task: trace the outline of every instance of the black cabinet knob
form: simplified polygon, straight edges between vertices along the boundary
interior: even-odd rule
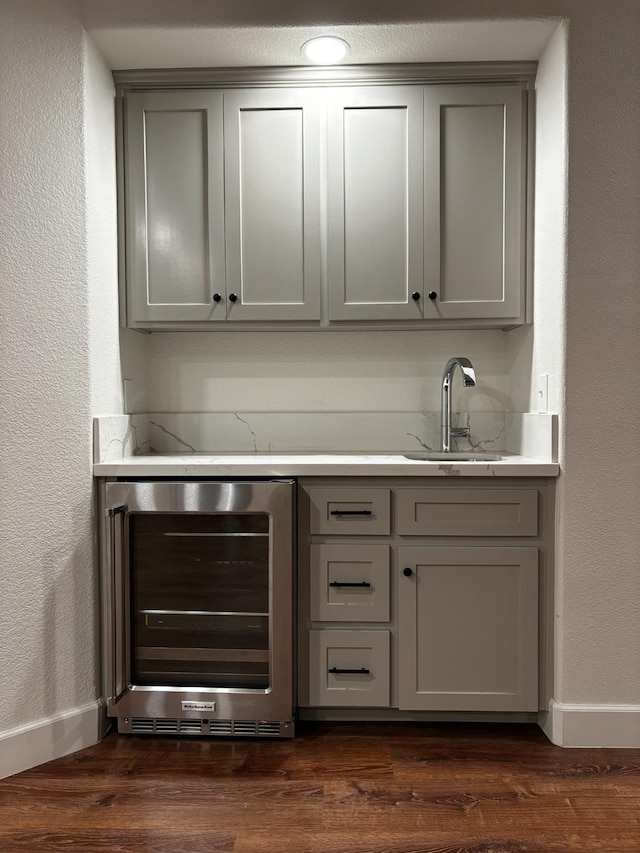
[[[237,294],[233,293],[230,293],[228,299],[229,297],[229,301],[233,303],[237,302],[238,298]]]
[[[220,303],[222,299],[222,298],[221,294],[217,293],[214,293],[212,297],[213,301],[216,303]]]
[[[413,569],[409,567],[407,567],[403,569],[403,573],[405,577],[411,577],[413,574]]]
[[[437,292],[433,291],[430,291],[428,294],[429,299],[433,301],[437,299]]]
[[[413,300],[415,301],[419,301],[421,297],[421,296],[420,292],[414,291],[411,295]]]

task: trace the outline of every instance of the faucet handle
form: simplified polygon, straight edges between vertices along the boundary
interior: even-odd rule
[[[451,427],[449,433],[450,437],[466,438],[470,438],[470,430],[465,427]]]

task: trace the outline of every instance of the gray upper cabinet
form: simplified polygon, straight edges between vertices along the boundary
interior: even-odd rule
[[[418,87],[364,87],[328,91],[327,232],[329,319],[333,321],[364,320],[385,321],[422,319],[421,301],[412,299],[412,292],[422,293],[422,90]]]
[[[225,203],[227,252],[227,318],[234,321],[291,321],[320,319],[320,215],[319,108],[318,93],[312,90],[238,90],[224,94]]]
[[[128,326],[177,321],[209,321],[220,318],[219,307],[212,300],[213,293],[225,289],[224,203],[223,180],[223,116],[221,92],[182,91],[172,92],[133,93],[127,97],[125,120],[125,199],[127,310]]]
[[[126,326],[151,329],[281,328],[348,327],[354,328],[507,327],[526,322],[527,109],[525,84],[431,83],[305,86],[300,85],[124,91],[121,202]]]
[[[169,324],[194,321],[217,325],[222,321],[295,321],[320,319],[319,110],[316,92],[305,90],[273,90],[216,92],[198,91],[135,93],[127,97],[125,148],[128,324],[169,328]]]
[[[426,86],[424,93],[424,143],[425,167],[424,242],[425,318],[446,320],[489,319],[523,322],[525,290],[525,137],[523,127],[523,92],[518,86]]]

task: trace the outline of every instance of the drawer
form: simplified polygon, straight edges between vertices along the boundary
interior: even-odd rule
[[[328,488],[310,488],[308,492],[310,500],[310,534],[348,535],[390,535],[390,489],[374,488],[352,489]]]
[[[388,707],[390,700],[390,636],[388,631],[356,630],[310,630],[310,706]]]
[[[312,621],[385,622],[389,621],[390,557],[390,547],[385,544],[338,544],[310,545],[310,616]]]
[[[399,489],[397,503],[397,526],[399,535],[472,537],[477,536],[535,536],[538,532],[538,493],[536,489],[508,489],[423,488],[419,489]]]

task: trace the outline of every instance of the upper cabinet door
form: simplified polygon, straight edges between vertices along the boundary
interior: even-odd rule
[[[420,87],[388,87],[337,88],[328,90],[327,232],[329,320],[334,321],[363,320],[422,320],[422,91]]]
[[[233,321],[263,321],[320,320],[320,224],[319,105],[317,93],[309,90],[263,89],[225,92],[224,99],[227,271],[227,319]]]
[[[433,85],[424,89],[425,165],[424,251],[425,297],[424,316],[429,320],[488,319],[524,321],[525,269],[525,194],[526,154],[523,105],[524,93],[520,87],[481,85],[449,86]]]
[[[209,321],[225,318],[225,283],[222,106],[222,93],[203,91],[131,93],[126,98],[126,182],[125,212],[127,239],[126,258],[129,326],[154,321]],[[219,302],[212,300],[216,292],[222,296]]]

